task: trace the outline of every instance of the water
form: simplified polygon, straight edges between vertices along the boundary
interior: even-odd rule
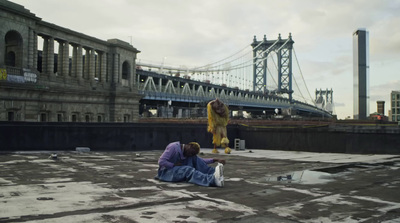
[[[303,170],[305,171],[297,171],[290,173],[286,173],[286,174],[267,177],[267,181],[274,182],[288,182],[292,183],[309,184],[321,184],[329,182],[334,180],[332,174],[324,172],[308,170]]]

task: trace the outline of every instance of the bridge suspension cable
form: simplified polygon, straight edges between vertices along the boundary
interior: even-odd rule
[[[192,70],[196,71],[197,69],[208,68],[218,67],[221,65],[215,66],[213,66],[211,65],[218,64],[231,58],[245,50],[250,47],[247,44],[246,46],[237,52],[233,54],[232,55],[220,60],[201,66],[193,68]],[[245,56],[241,56],[237,58],[230,61],[224,63],[228,63],[239,59],[244,57]],[[260,45],[264,43],[264,41],[261,41],[255,48],[255,49],[259,47]],[[249,53],[247,52],[243,54],[245,55]]]
[[[188,70],[194,72],[199,71],[199,70],[212,72],[213,71],[230,71],[240,69],[251,66],[258,62],[259,61],[255,62],[253,57],[247,61],[241,62],[240,63],[233,66],[230,66],[229,69],[212,69],[215,68],[219,68],[221,65],[219,63],[226,61],[224,64],[228,64],[238,60],[241,58],[245,57],[245,55],[249,53],[249,52],[247,52],[239,57],[235,58],[231,60],[227,61],[226,60],[233,57],[246,49],[249,46],[246,46],[246,47],[232,55],[216,62],[210,63],[209,64],[190,69]],[[261,55],[268,51],[268,52],[279,42],[279,38],[268,48],[260,53],[260,54],[255,57],[260,60]],[[264,43],[264,41],[262,41],[253,49],[256,49]],[[278,50],[282,48],[289,40],[287,40]],[[263,58],[261,59],[265,60],[268,58]],[[253,51],[254,50],[250,50],[250,53]],[[217,64],[219,65],[214,65]]]
[[[303,81],[304,84],[307,92],[311,100],[312,104],[316,105],[315,104],[315,100],[313,100],[309,91],[306,83],[304,79],[304,77],[301,70],[299,63],[294,47],[293,48],[293,55],[294,53],[296,63],[299,69],[299,72]],[[297,86],[297,83],[296,84]]]
[[[249,59],[251,60],[246,61],[231,67],[231,69],[227,71],[239,69],[242,69],[240,68],[251,66],[259,62],[260,61],[254,60],[254,58]],[[276,40],[271,46],[257,55],[256,56],[255,58],[258,59],[260,59],[261,55],[262,55],[268,51],[268,52],[277,44],[279,40]],[[263,61],[267,59],[266,56],[265,58],[261,58]],[[260,46],[261,43],[256,46],[256,47]],[[283,44],[285,44],[289,41],[287,41]]]
[[[215,66],[215,64],[220,64],[220,63],[229,59],[235,56],[248,48],[248,46],[245,47],[239,51],[235,53],[232,55],[220,60],[204,65],[190,69],[190,70],[195,71],[205,68],[208,69],[213,68],[221,66],[219,65]],[[232,60],[231,61],[235,61],[236,59]],[[227,62],[224,63],[229,63],[230,61]]]

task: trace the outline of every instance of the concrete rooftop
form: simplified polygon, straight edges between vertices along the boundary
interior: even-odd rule
[[[166,183],[154,179],[158,167],[157,160],[163,151],[123,152],[90,152],[82,153],[57,151],[58,159],[49,159],[50,152],[17,152],[0,154],[0,222],[152,222],[320,222],[383,222],[387,223],[400,222],[400,155],[357,155],[258,150],[233,151],[230,155],[223,154],[223,149],[219,155],[211,154],[211,149],[202,149],[201,157],[217,157],[226,159],[224,188],[203,187],[186,183]]]

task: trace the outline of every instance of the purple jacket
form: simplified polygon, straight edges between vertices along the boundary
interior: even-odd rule
[[[186,158],[183,154],[182,145],[179,141],[178,142],[174,142],[169,144],[166,148],[162,155],[160,157],[158,161],[159,166],[161,167],[165,167],[169,169],[173,167],[175,163],[180,162],[178,163],[183,163],[183,162]],[[206,159],[198,157],[203,160],[204,160],[205,163],[210,164],[214,162],[212,158],[208,158]]]

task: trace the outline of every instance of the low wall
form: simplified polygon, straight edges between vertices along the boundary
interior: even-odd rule
[[[207,132],[207,124],[169,124],[163,123],[159,124],[155,123],[99,123],[48,123],[26,122],[0,122],[0,151],[29,150],[75,150],[76,147],[88,147],[92,150],[125,151],[162,150],[169,142],[180,141],[183,143],[194,141],[198,142],[202,147],[208,148],[212,148],[212,134]],[[228,126],[228,135],[233,138],[237,137],[237,130],[236,126]]]
[[[257,127],[239,126],[240,137],[246,140],[246,147],[254,149],[283,150],[292,151],[324,152],[341,153],[370,154],[400,154],[400,128],[396,127],[374,126],[348,126],[327,125],[316,127],[276,127],[272,128],[266,127]]]
[[[0,151],[59,150],[73,150],[77,147],[88,147],[93,151],[128,151],[163,150],[168,143],[175,141],[187,142],[196,141],[203,147],[212,149],[212,134],[208,133],[206,124],[137,123],[48,123],[26,122],[0,122]],[[256,127],[234,124],[227,127],[230,143],[230,148],[234,147],[234,138],[245,139],[246,149],[260,149],[321,152],[354,153],[400,154],[400,128],[396,127],[374,126],[372,127],[326,125],[310,127],[304,126],[260,126]]]

